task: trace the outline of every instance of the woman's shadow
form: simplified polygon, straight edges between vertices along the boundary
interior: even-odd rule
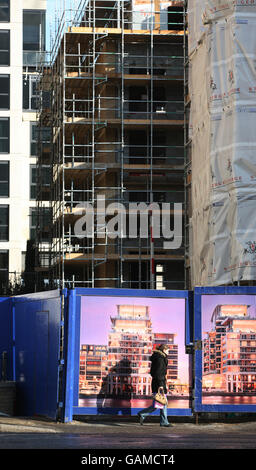
[[[123,359],[109,370],[107,375],[103,379],[101,388],[97,397],[97,414],[101,414],[116,415],[121,414],[127,416],[131,416],[131,399],[132,395],[131,372],[132,372],[131,363],[128,359]]]

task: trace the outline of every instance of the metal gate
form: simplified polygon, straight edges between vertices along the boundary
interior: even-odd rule
[[[61,295],[59,290],[51,291],[14,297],[10,299],[12,329],[13,375],[12,379],[16,382],[16,415],[31,416],[37,415],[50,417],[56,419],[58,414],[61,400],[59,395],[61,360],[60,356],[61,352],[60,346],[61,320]]]

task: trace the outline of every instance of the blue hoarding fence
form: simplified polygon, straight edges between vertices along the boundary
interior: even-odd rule
[[[6,352],[7,370],[7,380],[16,381],[16,414],[25,416],[42,415],[56,419],[58,407],[58,390],[59,368],[61,299],[59,291],[53,291],[14,297],[7,299],[1,299],[0,308],[1,330],[0,337],[0,349],[2,358]]]
[[[228,352],[217,354],[215,358],[216,365],[222,355],[222,375],[220,369],[206,370],[205,362],[204,341],[215,327],[209,320],[216,305],[226,305],[232,301],[238,305],[246,304],[251,316],[250,335],[254,337],[253,326],[256,319],[252,314],[256,297],[256,287],[241,287],[213,287],[195,288],[194,292],[186,291],[167,291],[132,289],[86,289],[88,288],[48,291],[34,294],[0,298],[0,362],[1,380],[16,381],[17,395],[16,414],[26,416],[40,415],[71,422],[74,415],[101,414],[111,414],[136,415],[139,408],[122,405],[118,407],[98,406],[87,400],[83,407],[79,401],[81,305],[89,299],[104,299],[116,298],[120,304],[125,299],[183,299],[185,304],[184,348],[188,357],[189,369],[189,390],[188,405],[184,407],[167,408],[169,415],[190,416],[199,412],[244,412],[249,413],[256,412],[256,374],[256,363],[251,362],[246,371],[241,358],[237,358],[236,385],[243,376],[249,381],[250,389],[247,383],[247,391],[243,392],[238,388],[226,389],[206,385],[223,376],[227,383],[233,364],[226,361]],[[231,331],[232,321],[227,322],[223,314],[221,320],[225,320]],[[221,341],[226,344],[226,336],[223,334]],[[250,318],[247,314],[242,325]],[[208,329],[206,335],[204,324]]]
[[[11,299],[4,297],[0,297],[0,372],[1,380],[14,381],[13,353],[13,321],[11,307]]]

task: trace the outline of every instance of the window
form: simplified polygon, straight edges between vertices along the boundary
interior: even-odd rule
[[[0,161],[0,197],[9,197],[9,162],[7,161]]]
[[[182,30],[183,28],[183,7],[171,6],[169,7],[168,8],[168,30]]]
[[[49,186],[51,181],[51,167],[47,165],[43,165],[41,168],[42,185],[43,184],[45,186]]]
[[[43,143],[47,143],[51,142],[51,128],[47,127],[43,127],[45,128],[41,128],[41,139]]]
[[[8,281],[9,263],[9,251],[7,250],[0,250],[0,283],[1,287]]]
[[[153,133],[153,162],[154,164],[163,163],[166,156],[166,131],[157,130],[159,131]]]
[[[26,252],[21,252],[21,272],[24,272],[25,271],[26,263]]]
[[[0,0],[0,22],[9,22],[10,20],[10,0]]]
[[[40,135],[40,139],[42,146],[42,155],[44,158],[44,162],[46,158],[48,161],[49,159],[50,146],[52,137],[52,132],[51,128],[47,127],[43,128],[41,128]]]
[[[0,30],[0,66],[9,66],[10,64],[10,31],[8,30]]]
[[[153,112],[160,113],[166,113],[166,108],[165,110],[166,104],[166,92],[164,87],[155,87],[153,90]]]
[[[45,11],[35,10],[23,10],[23,51],[45,51]]]
[[[49,267],[49,261],[50,263],[49,256],[48,257],[47,252],[43,251],[41,252],[39,252],[39,258],[40,266],[43,267]]]
[[[52,217],[52,212],[51,208],[47,207],[42,207],[41,209],[40,207],[39,218],[39,223],[41,234],[41,242],[45,242],[49,241],[49,234],[50,234],[49,230],[51,225]],[[35,206],[34,208],[30,208],[30,239],[33,240],[36,238],[36,234],[37,222],[38,214],[37,209]]]
[[[0,117],[0,153],[9,153],[9,118],[7,117]]]
[[[36,236],[37,217],[37,209],[35,206],[34,208],[30,208],[30,240],[35,240]]]
[[[36,184],[37,180],[36,173],[36,165],[30,165],[30,198],[31,200],[35,200],[36,198],[36,190],[37,186]]]
[[[147,192],[145,191],[137,192],[139,191],[130,191],[129,194],[129,202],[134,202],[138,203],[143,202],[147,202]]]
[[[7,205],[0,205],[0,241],[9,241],[9,206]]]
[[[164,192],[154,192],[153,195],[154,202],[161,203],[167,202],[166,201],[166,193]]]
[[[0,109],[3,110],[9,110],[10,108],[10,76],[9,74],[7,75],[0,75]]]
[[[147,112],[147,88],[142,86],[137,86],[135,87],[130,87],[129,90],[129,112],[143,113],[143,114]]]
[[[138,164],[146,163],[147,152],[148,146],[147,135],[146,131],[142,130],[134,130],[129,132],[129,163]]]
[[[41,235],[41,241],[44,242],[48,242],[49,240],[50,234],[50,230],[52,218],[52,212],[51,208],[47,207],[42,207],[41,211],[40,222],[40,227],[42,228]]]
[[[159,264],[157,264],[156,267],[156,289],[159,290],[165,290],[164,283],[164,266]]]
[[[31,122],[30,133],[30,155],[32,156],[36,156],[37,154],[37,142],[38,130],[37,123],[35,122]]]
[[[52,212],[51,208],[47,207],[42,207],[40,208],[38,224],[40,227],[40,241],[43,242],[49,242],[50,236],[50,229],[52,218]],[[30,236],[31,240],[36,238],[37,214],[37,208],[30,208]]]
[[[50,91],[42,91],[42,105],[43,109],[45,109],[50,108],[51,104],[51,95]]]
[[[37,110],[38,106],[39,92],[38,94],[37,87],[37,78],[35,75],[29,74],[31,75],[24,75],[23,78],[23,109],[26,110]]]
[[[51,135],[52,131],[51,128],[47,127],[38,127],[38,129],[32,132],[38,133],[36,137],[35,135],[35,140],[38,136],[38,142],[39,144],[38,151],[40,154],[42,161],[46,164],[50,163],[50,159],[51,141]]]
[[[41,193],[40,199],[44,201],[49,201],[50,199],[50,193],[51,173],[51,167],[48,165],[42,165],[41,167],[40,180],[43,186],[43,189]]]

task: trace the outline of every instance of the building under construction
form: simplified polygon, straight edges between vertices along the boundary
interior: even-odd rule
[[[170,230],[173,224],[174,203],[184,203],[184,14],[182,1],[167,2],[139,0],[83,0],[75,11],[64,11],[59,19],[51,54],[51,64],[44,72],[39,84],[42,98],[51,93],[51,100],[41,99],[39,122],[38,195],[38,211],[42,214],[44,186],[41,169],[50,162],[52,177],[50,209],[52,214],[52,224],[38,217],[38,270],[46,277],[50,275],[50,286],[179,289],[184,289],[184,247],[182,242],[176,250],[165,249],[163,236],[154,238],[152,211],[149,215],[148,231],[144,238],[139,236],[140,232],[129,237],[123,231],[124,227],[129,231],[128,209],[132,204],[170,203],[171,213]],[[77,234],[77,225],[82,229],[83,204],[87,212],[83,222],[88,224],[88,210],[92,213],[92,229],[88,237]],[[117,235],[120,220],[125,221]],[[53,136],[49,145],[50,129]],[[135,210],[135,220],[139,221]]]

